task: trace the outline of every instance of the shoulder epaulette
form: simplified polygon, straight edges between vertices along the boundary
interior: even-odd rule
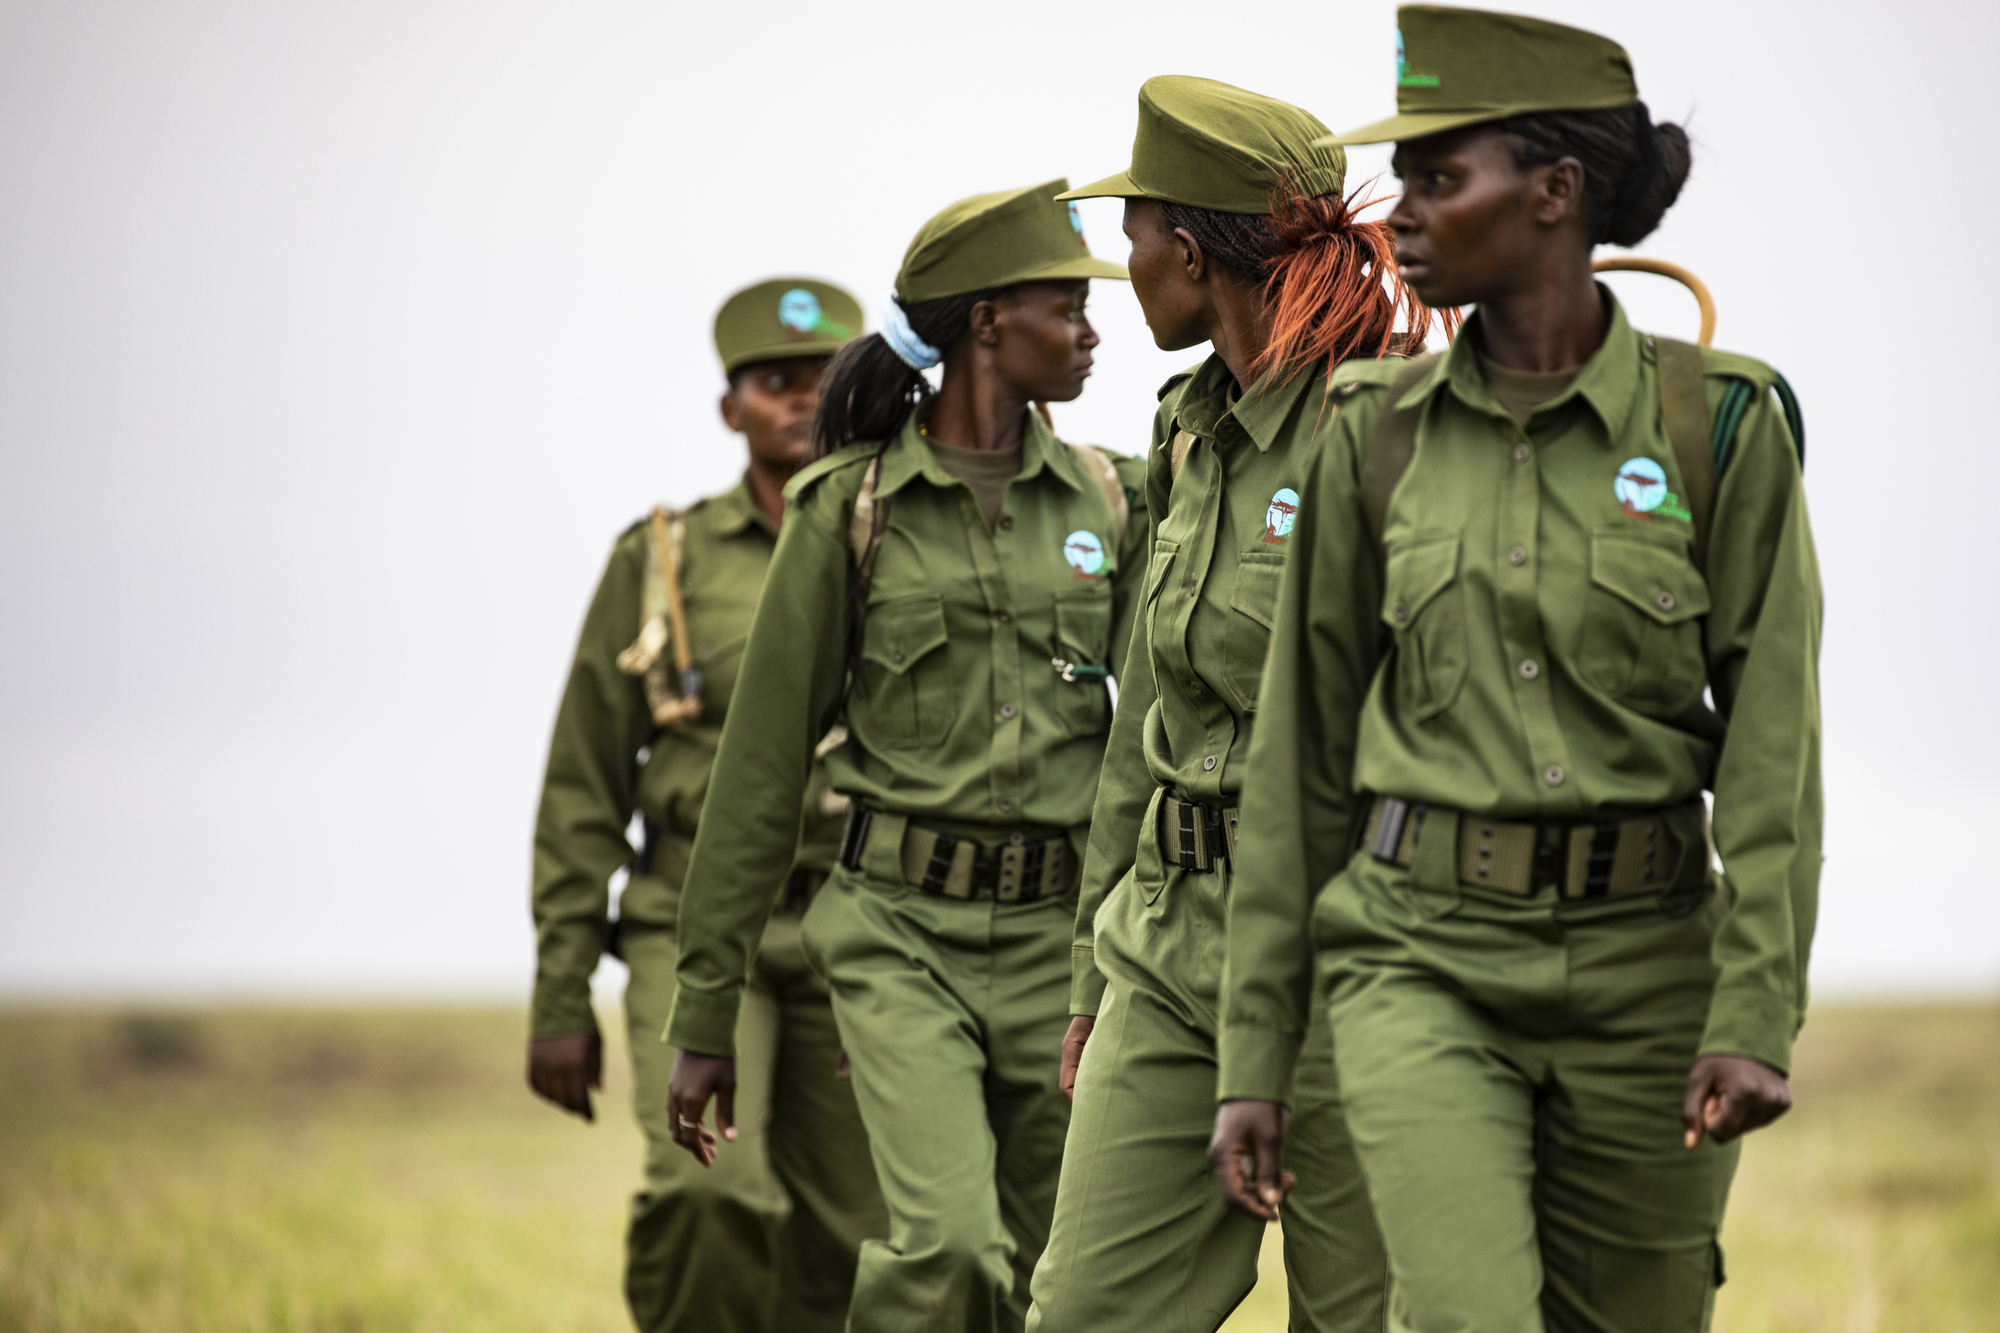
[[[1203,363],[1199,363],[1171,376],[1162,385],[1157,393],[1157,399],[1164,401],[1168,395],[1194,376],[1200,370]]]
[[[857,441],[804,466],[788,483],[784,491],[785,502],[789,505],[825,478],[847,467],[872,459],[881,447],[881,441]]]
[[[1331,387],[1336,390],[1345,389],[1348,394],[1367,386],[1388,387],[1408,363],[1407,358],[1395,357],[1378,358],[1358,358],[1345,361],[1335,368],[1331,380]]]

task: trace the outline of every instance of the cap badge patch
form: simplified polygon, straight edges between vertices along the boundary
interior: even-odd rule
[[[1668,488],[1665,472],[1657,460],[1640,455],[1630,459],[1620,466],[1614,478],[1614,493],[1626,515],[1646,519],[1658,516],[1674,518],[1691,523],[1692,516]]]
[[[1071,201],[1067,205],[1068,217],[1080,244],[1087,246],[1081,217],[1075,201]]]
[[[1301,498],[1295,490],[1287,487],[1275,491],[1267,509],[1265,530],[1261,538],[1265,543],[1283,545],[1293,529]]]
[[[1095,579],[1106,563],[1103,545],[1097,535],[1087,530],[1079,530],[1071,533],[1065,540],[1063,551],[1064,558],[1080,579]]]
[[[810,290],[794,287],[781,295],[778,306],[778,318],[781,324],[795,333],[803,335],[813,333],[822,320],[822,311],[818,299]]]
[[[1440,86],[1440,78],[1433,74],[1412,73],[1408,68],[1403,37],[1399,27],[1396,31],[1396,51],[1397,83],[1399,87],[1416,88],[1436,88]]]

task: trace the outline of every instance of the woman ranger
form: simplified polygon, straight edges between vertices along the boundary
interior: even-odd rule
[[[827,369],[813,435],[819,455],[787,489],[789,512],[743,665],[739,706],[726,729],[681,911],[680,989],[667,1037],[679,1050],[669,1099],[679,1141],[706,1163],[716,1142],[700,1120],[713,1094],[722,1138],[733,1138],[734,1032],[746,961],[787,870],[814,745],[838,722],[849,738],[826,757],[833,787],[853,801],[838,867],[807,915],[807,954],[833,986],[835,1011],[891,1219],[890,1238],[863,1246],[849,1322],[851,1331],[1020,1328],[1030,1272],[1045,1242],[1068,1117],[1053,1061],[1063,1036],[1076,873],[1108,729],[1107,666],[1124,650],[1151,529],[1131,495],[1143,480],[1138,463],[1059,442],[1033,404],[1079,397],[1098,340],[1084,312],[1089,278],[1125,278],[1124,268],[1091,257],[1058,182],[963,200],[928,222],[909,246],[880,335],[857,339]],[[942,385],[933,395],[921,371],[942,361]]]
[[[1398,314],[1386,226],[1356,221],[1342,197],[1344,154],[1314,145],[1327,128],[1300,108],[1202,78],[1156,77],[1142,86],[1131,169],[1070,195],[1124,197],[1132,282],[1158,346],[1171,350],[1211,343],[1208,360],[1164,387],[1147,466],[1147,507],[1161,517],[1096,806],[1076,928],[1072,1021],[1062,1063],[1076,1101],[1050,1245],[1035,1276],[1032,1326],[1042,1330],[1213,1330],[1254,1285],[1262,1225],[1226,1210],[1212,1185],[1206,1153],[1216,1099],[1216,1010],[1237,818],[1273,607],[1307,469],[1335,415],[1325,393],[1332,366],[1390,349]],[[1381,1329],[1385,1259],[1341,1121],[1328,1050],[1320,1049],[1290,1101],[1312,1158],[1295,1157],[1301,1190],[1287,1210],[1285,1234],[1294,1328]],[[1404,304],[1419,343],[1429,315]]]
[[[810,279],[785,277],[735,292],[715,316],[714,339],[728,387],[719,405],[726,425],[746,438],[749,468],[735,489],[633,525],[618,542],[586,620],[555,728],[535,837],[533,908],[538,944],[528,1076],[537,1093],[589,1120],[602,1057],[588,981],[608,944],[630,969],[624,1001],[637,1118],[646,1140],[646,1188],[633,1201],[627,1240],[626,1295],[641,1333],[836,1333],[842,1326],[861,1240],[887,1228],[851,1086],[836,1077],[839,1045],[827,989],[801,957],[798,921],[812,890],[831,868],[841,826],[819,771],[803,803],[803,832],[782,901],[761,932],[739,1028],[748,1134],[718,1172],[704,1175],[674,1144],[665,1106],[672,1056],[659,1040],[673,996],[678,897],[745,639],[776,543],[785,485],[805,460],[818,380],[831,355],[861,330],[861,309],[845,290]],[[629,864],[616,922],[607,921],[609,878]],[[643,817],[646,845],[635,860],[625,832],[636,810]]]
[[[1404,277],[1429,304],[1479,307],[1444,357],[1342,367],[1334,432],[1309,481],[1282,592],[1246,802],[1246,861],[1231,910],[1222,1094],[1217,1137],[1234,1158],[1255,1157],[1256,1182],[1229,1172],[1226,1189],[1277,1192],[1278,1099],[1299,1041],[1315,944],[1325,973],[1338,1079],[1409,1327],[1418,1330],[1701,1329],[1723,1273],[1716,1237],[1741,1135],[1782,1115],[1814,914],[1821,827],[1816,669],[1821,595],[1801,485],[1789,392],[1764,364],[1639,334],[1589,271],[1595,243],[1635,244],[1654,229],[1690,167],[1686,135],[1650,121],[1623,50],[1601,37],[1553,24],[1475,10],[1403,7],[1397,117],[1340,142],[1395,141],[1404,194],[1390,217]],[[1702,789],[1713,789],[1719,873],[1711,873]]]

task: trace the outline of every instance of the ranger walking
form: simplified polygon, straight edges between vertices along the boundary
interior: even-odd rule
[[[887,1228],[851,1086],[836,1074],[839,1047],[826,987],[803,961],[798,921],[835,859],[843,809],[816,762],[803,792],[804,821],[771,830],[774,857],[786,867],[776,906],[762,923],[737,1026],[739,1139],[706,1173],[674,1145],[665,1106],[673,1051],[662,1042],[675,987],[676,923],[683,881],[748,632],[783,519],[782,489],[803,460],[821,372],[832,354],[861,331],[861,310],[849,294],[823,282],[785,277],[734,294],[716,316],[714,338],[728,384],[720,412],[748,444],[749,467],[738,486],[674,514],[659,510],[621,535],[588,613],[556,723],[536,827],[533,900],[538,943],[528,1074],[536,1092],[588,1121],[602,1055],[587,983],[608,943],[631,969],[624,1000],[637,1118],[646,1136],[646,1187],[632,1202],[625,1287],[633,1318],[643,1333],[834,1333],[843,1326],[859,1244]],[[630,866],[615,923],[608,919],[608,879]],[[645,843],[635,859],[625,831],[636,811],[644,820]]]
[[[853,801],[839,865],[805,920],[806,951],[829,981],[891,1219],[890,1235],[863,1248],[852,1307],[851,1333],[985,1333],[1022,1327],[1030,1273],[1045,1241],[1068,1118],[1055,1064],[1066,1022],[1076,875],[1111,717],[1105,678],[1124,650],[1150,537],[1136,461],[1060,441],[1034,405],[1081,395],[1098,340],[1085,312],[1090,278],[1124,278],[1124,268],[1092,257],[1057,181],[965,199],[929,221],[909,247],[879,333],[850,345],[827,371],[814,437],[822,456],[791,484],[791,509],[745,659],[743,680],[759,707],[731,715],[689,877],[672,1042],[681,1048],[671,1088],[676,1136],[705,1162],[719,1149],[703,1118],[713,1096],[722,1138],[732,1133],[728,1091],[741,1080],[738,1015],[746,954],[787,870],[770,839],[792,821],[816,740],[839,720],[851,734],[827,759],[834,787]],[[943,365],[935,393],[921,372]]]
[[[1218,1134],[1231,1196],[1276,1198],[1286,1083],[1303,1034],[1317,953],[1349,1126],[1387,1247],[1404,1324],[1417,1333],[1705,1329],[1724,1270],[1717,1237],[1742,1135],[1784,1113],[1793,1036],[1803,1020],[1822,831],[1817,670],[1822,596],[1801,480],[1801,431],[1784,381],[1764,363],[1640,333],[1590,273],[1594,245],[1636,245],[1654,230],[1689,174],[1687,135],[1649,118],[1625,51],[1601,36],[1538,20],[1450,7],[1400,9],[1397,116],[1334,142],[1394,141],[1403,192],[1389,217],[1404,278],[1428,304],[1477,306],[1448,354],[1406,362],[1349,362],[1334,375],[1338,417],[1306,484],[1283,583],[1245,799],[1243,863],[1230,913]],[[1713,869],[1703,790],[1713,791]]]

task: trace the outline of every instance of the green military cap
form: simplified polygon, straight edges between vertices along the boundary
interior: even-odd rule
[[[853,296],[833,284],[806,278],[776,278],[740,290],[726,300],[715,317],[713,336],[726,375],[751,362],[799,356],[830,355],[863,331],[863,311]]]
[[[1397,56],[1397,116],[1321,141],[1329,145],[1374,143],[1415,138],[1473,124],[1538,112],[1601,109],[1628,106],[1640,100],[1631,61],[1624,49],[1607,38],[1576,28],[1524,16],[1444,6],[1406,5],[1398,9]]]
[[[1091,256],[1074,208],[1058,201],[1058,192],[1068,187],[1066,178],[1029,187],[975,196],[951,205],[924,224],[909,246],[895,281],[895,295],[906,304],[1031,281],[1084,278],[1130,279],[1125,267]]]
[[[1158,76],[1145,81],[1140,91],[1138,124],[1130,169],[1060,197],[1146,197],[1228,213],[1269,214],[1277,187],[1286,182],[1309,198],[1343,191],[1345,158],[1341,150],[1316,146],[1329,131],[1321,121],[1296,106],[1212,80],[1185,76]]]

